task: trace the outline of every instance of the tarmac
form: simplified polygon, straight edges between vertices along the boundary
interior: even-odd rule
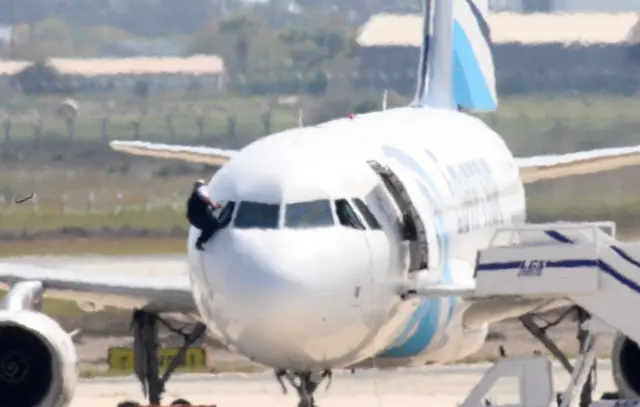
[[[469,365],[438,366],[380,371],[376,370],[357,371],[354,375],[347,371],[336,372],[331,386],[326,393],[324,383],[316,394],[316,402],[322,407],[386,406],[391,407],[457,407],[491,364],[478,363]],[[176,398],[184,398],[195,404],[223,407],[273,406],[294,407],[298,401],[295,390],[291,389],[287,395],[282,394],[280,386],[270,372],[251,374],[175,375],[168,384],[162,404],[167,405]],[[119,257],[87,255],[83,256],[31,256],[2,259],[6,262],[24,263],[95,273],[132,273],[151,276],[160,274],[173,275],[187,273],[183,255],[145,256],[125,256]],[[114,407],[123,400],[144,402],[141,384],[133,377],[123,378],[101,378],[79,381],[71,407]],[[499,334],[509,356],[528,355],[541,347],[517,322],[505,321],[494,325],[491,330]],[[518,382],[510,379],[498,384],[490,394],[493,404],[518,404]],[[564,323],[552,330],[552,337],[564,351],[576,348],[575,323]],[[609,361],[604,360],[599,363],[597,392],[593,397],[598,397],[603,391],[615,391]],[[78,348],[81,358],[92,359],[105,355],[107,344],[90,341],[92,345]],[[558,365],[555,369],[554,378],[557,391],[565,390],[569,377]],[[489,341],[477,356],[481,361],[496,355],[496,342]],[[603,343],[599,355],[609,354],[610,343]]]
[[[361,370],[352,375],[349,371],[335,372],[331,387],[326,391],[323,383],[316,394],[316,403],[322,407],[353,407],[357,406],[376,407],[457,407],[491,364],[480,363],[468,365],[439,366],[381,371],[375,370]],[[273,375],[269,373],[254,374],[176,375],[168,384],[162,404],[167,405],[177,398],[183,398],[195,404],[223,407],[296,407],[298,399],[294,390],[284,396]],[[140,385],[134,377],[126,378],[103,378],[80,381],[71,407],[115,407],[121,400],[144,401]],[[493,404],[516,404],[519,400],[517,379],[500,380],[489,395]],[[602,392],[614,390],[609,360],[599,361],[597,390],[593,397],[598,399]],[[563,391],[568,384],[569,376],[559,365],[554,365],[554,381],[557,391]]]

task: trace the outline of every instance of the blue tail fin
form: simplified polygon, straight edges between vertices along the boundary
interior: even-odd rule
[[[424,13],[423,38],[416,94],[413,106],[429,106],[454,109],[461,107],[468,110],[485,111],[496,110],[498,102],[496,93],[495,72],[491,47],[490,31],[486,19],[488,8],[485,0],[425,0]]]

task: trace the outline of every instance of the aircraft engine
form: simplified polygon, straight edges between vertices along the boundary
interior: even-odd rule
[[[636,399],[640,398],[640,349],[636,343],[621,333],[617,333],[614,339],[611,356],[612,370],[614,381],[619,392],[619,397],[622,398]]]
[[[44,314],[32,309],[34,300],[43,291],[39,282],[25,282],[16,284],[2,300],[0,304],[0,399],[3,405],[18,407],[65,407],[69,405],[78,379],[77,354],[70,335],[54,320]]]

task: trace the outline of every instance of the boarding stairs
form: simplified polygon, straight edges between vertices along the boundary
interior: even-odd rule
[[[408,236],[410,251],[410,261],[409,272],[419,272],[428,268],[428,240],[425,226],[402,181],[390,168],[384,166],[376,161],[367,161],[368,165],[375,171],[382,180],[384,184],[398,206],[402,214],[409,218],[399,220],[401,225],[402,233],[406,235],[413,235],[415,231],[415,236]],[[413,233],[406,233],[411,229]]]
[[[635,317],[640,306],[640,243],[623,243],[615,240],[615,225],[611,221],[590,223],[567,223],[533,224],[499,229],[491,244],[487,249],[479,251],[476,266],[476,282],[474,297],[509,296],[539,298],[566,298],[602,321],[612,328],[621,332],[634,341],[640,344],[640,325]],[[493,243],[500,242],[500,246]]]

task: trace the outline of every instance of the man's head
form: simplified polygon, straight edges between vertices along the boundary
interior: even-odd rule
[[[205,181],[203,179],[199,179],[194,182],[194,188],[198,188],[204,185],[205,185]]]

